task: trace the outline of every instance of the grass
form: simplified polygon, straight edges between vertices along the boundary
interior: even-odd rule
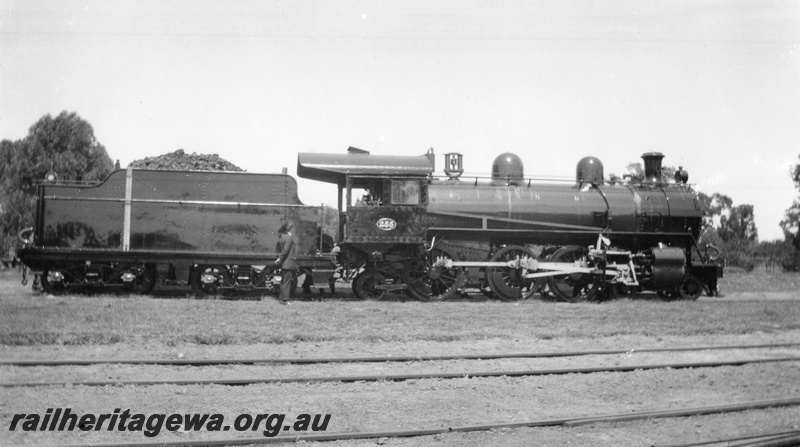
[[[786,273],[778,270],[769,270],[762,266],[758,266],[753,271],[748,272],[740,268],[726,268],[724,274],[724,278],[719,281],[724,294],[733,293],[771,293],[798,292],[800,289],[800,273]]]
[[[321,303],[294,302],[292,306],[281,306],[273,301],[231,301],[109,296],[68,296],[49,298],[32,292],[19,284],[19,276],[0,270],[0,345],[103,345],[119,343],[150,343],[170,346],[180,343],[204,345],[269,344],[352,340],[367,342],[433,341],[437,342],[464,341],[497,338],[514,339],[522,337],[548,340],[555,338],[583,338],[622,335],[681,335],[750,333],[755,331],[800,329],[800,300],[703,300],[695,302],[665,302],[654,300],[621,300],[603,303],[562,304],[530,300],[519,303],[481,302],[428,303],[410,302],[356,302],[340,301]],[[726,277],[725,293],[731,293],[731,284],[739,284],[748,291],[797,290],[789,285],[799,282],[797,274],[777,277],[755,271],[750,274],[734,272]]]

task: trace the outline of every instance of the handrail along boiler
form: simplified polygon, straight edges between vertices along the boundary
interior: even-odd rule
[[[605,182],[602,163],[596,157],[586,157],[578,162],[575,181],[563,183],[525,178],[521,158],[507,152],[494,159],[491,178],[462,179],[462,154],[445,154],[446,179],[435,178],[433,151],[421,156],[376,156],[351,147],[347,154],[299,153],[297,171],[300,177],[338,185],[341,259],[346,265],[361,270],[353,285],[356,294],[363,297],[382,297],[388,290],[403,290],[421,300],[443,300],[470,286],[480,287],[487,295],[506,300],[516,300],[538,293],[553,295],[560,300],[574,302],[607,295],[618,296],[641,290],[657,291],[664,298],[696,299],[703,291],[714,294],[723,266],[698,248],[697,242],[702,216],[701,204],[687,182],[688,174],[680,168],[673,183],[662,181],[661,168],[662,153],[644,153],[645,178],[641,181]]]

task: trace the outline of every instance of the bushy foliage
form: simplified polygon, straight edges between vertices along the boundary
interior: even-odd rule
[[[711,245],[719,249],[725,261],[726,265],[744,268],[746,271],[752,271],[759,262],[759,258],[755,250],[761,245],[755,240],[744,238],[733,238],[723,239],[718,228],[712,225],[705,228],[702,232],[699,241],[700,248]]]
[[[50,173],[60,181],[95,181],[104,179],[112,169],[113,164],[104,146],[97,141],[94,135],[92,126],[76,114],[64,111],[54,118],[49,115],[43,117],[29,128],[29,133],[25,138],[16,141],[4,140],[0,143],[0,206],[0,248],[4,257],[17,243],[17,234],[19,230],[33,224],[33,212],[37,187]]]
[[[784,232],[786,242],[794,249],[794,253],[791,258],[792,262],[783,266],[794,271],[800,271],[800,197],[792,202],[794,203],[786,210],[783,220],[779,223]],[[789,173],[796,187],[800,192],[800,162],[791,168]]]
[[[800,271],[800,254],[793,245],[791,240],[785,239],[782,241],[769,241],[760,243],[755,249],[754,253],[757,258],[761,259],[767,264],[780,266],[785,271],[795,272]]]
[[[742,204],[734,207],[732,199],[716,192],[710,196],[700,192],[697,197],[703,208],[703,228],[715,227],[721,240],[725,242],[748,241],[757,241],[758,233],[755,223],[754,205]]]

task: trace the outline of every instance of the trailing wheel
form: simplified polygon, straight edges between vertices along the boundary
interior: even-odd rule
[[[702,282],[696,277],[692,275],[686,275],[686,276],[681,284],[678,289],[678,293],[681,299],[686,300],[697,300],[703,292],[704,288]]]
[[[445,249],[439,248],[434,248],[429,251],[424,251],[406,265],[403,271],[403,280],[412,296],[423,301],[440,301],[450,298],[456,294],[458,288],[463,286],[466,280],[463,269],[456,267],[447,268],[443,266],[437,265],[437,260],[454,260],[453,255]]]
[[[365,270],[358,275],[353,282],[352,287],[354,293],[360,300],[371,299],[380,300],[384,298],[388,293],[386,289],[379,289],[375,287],[377,286],[386,284],[386,278],[381,274],[371,270]]]
[[[584,273],[571,273],[564,275],[554,276],[548,277],[548,282],[551,293],[554,293],[559,301],[576,303],[593,299],[599,293],[601,284],[599,279],[595,275]],[[550,257],[550,262],[575,264],[586,256],[587,251],[584,247],[578,246],[567,246],[559,249]]]
[[[202,296],[213,296],[219,294],[223,288],[231,285],[228,269],[224,266],[220,265],[200,265],[194,269],[191,278],[191,284],[193,292],[197,295]]]
[[[529,272],[526,268],[522,267],[518,268],[510,267],[487,267],[486,274],[488,284],[494,294],[502,300],[507,301],[514,301],[528,298],[533,295],[534,291],[539,287],[535,280],[529,280],[523,277]],[[535,258],[532,252],[528,249],[522,246],[510,245],[498,251],[492,258],[491,262],[519,262],[523,263],[529,259]]]

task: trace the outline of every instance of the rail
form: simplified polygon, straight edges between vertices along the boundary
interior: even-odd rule
[[[791,343],[744,345],[714,345],[679,347],[614,349],[608,350],[590,350],[551,352],[505,353],[496,354],[484,353],[457,355],[423,356],[382,356],[360,357],[323,357],[301,358],[210,359],[171,359],[167,360],[151,359],[77,359],[55,360],[8,360],[0,361],[0,366],[50,366],[116,364],[202,366],[215,365],[244,364],[306,364],[351,363],[402,362],[427,361],[467,360],[487,360],[521,358],[543,358],[572,357],[596,355],[613,355],[633,353],[687,352],[714,350],[773,349],[800,346],[800,342]]]
[[[261,444],[273,444],[291,442],[313,442],[389,438],[432,436],[440,434],[486,431],[510,428],[539,427],[552,427],[557,426],[568,427],[600,422],[629,421],[647,419],[683,417],[716,414],[720,414],[800,405],[800,397],[793,398],[728,403],[709,406],[606,414],[577,416],[555,419],[543,419],[512,422],[424,429],[375,431],[371,432],[348,432],[300,435],[286,435],[271,437],[240,437],[221,439],[182,440],[173,442],[155,441],[151,442],[127,443],[92,444],[95,447],[113,447],[134,446],[138,447],[179,446],[238,445]],[[781,440],[795,440],[800,438],[800,431],[773,433],[773,439],[779,436]]]
[[[800,357],[783,357],[779,358],[761,358],[737,360],[698,362],[679,362],[659,364],[639,364],[635,365],[527,370],[485,371],[472,372],[377,375],[296,377],[229,379],[187,380],[123,380],[89,381],[39,382],[8,382],[0,383],[0,388],[10,388],[56,386],[130,386],[185,385],[211,385],[240,386],[258,384],[306,383],[338,382],[342,383],[402,381],[428,379],[452,379],[505,377],[519,377],[574,374],[587,374],[603,372],[630,372],[638,370],[708,368],[714,367],[783,362],[800,362]]]

